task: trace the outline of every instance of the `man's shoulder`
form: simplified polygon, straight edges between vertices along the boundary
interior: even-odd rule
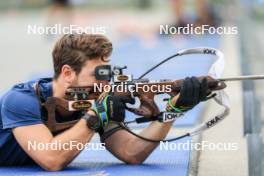
[[[34,83],[33,81],[29,81],[31,82],[22,83],[14,85],[13,87],[2,96],[2,102],[1,100],[2,108],[6,108],[10,110],[16,110],[16,112],[19,112],[19,110],[22,110],[26,108],[28,110],[34,110],[35,107],[38,106],[38,99],[35,93],[34,87]]]
[[[37,124],[41,123],[41,117],[40,104],[38,98],[35,93],[33,86],[32,88],[32,83],[22,83],[16,85],[5,94],[3,96],[0,102],[1,106],[1,116],[2,124],[4,129],[18,127],[16,126],[21,126]]]

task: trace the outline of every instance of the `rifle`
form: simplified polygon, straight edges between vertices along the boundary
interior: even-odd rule
[[[46,106],[49,116],[46,124],[52,132],[58,132],[65,129],[69,128],[75,124],[78,120],[57,123],[55,116],[55,112],[56,110],[63,114],[71,114],[72,111],[86,111],[91,107],[94,100],[98,99],[102,92],[97,92],[93,91],[94,87],[89,86],[85,87],[71,87],[66,90],[66,99],[56,98],[58,97],[49,97],[46,102]],[[121,92],[113,90],[111,93],[113,95],[125,96],[129,96],[138,97],[140,101],[140,106],[137,108],[127,108],[132,112],[137,115],[142,116],[148,118],[152,118],[160,115],[160,111],[157,105],[154,100],[154,96],[161,94],[167,94],[171,96],[177,95],[180,91],[181,86],[183,82],[183,78],[179,80],[171,81],[163,81],[151,82],[144,80],[144,82],[140,82],[140,80],[134,80],[122,86],[128,86],[136,84],[140,84],[141,87],[145,87],[145,89],[149,89],[154,86],[154,91],[144,92],[143,88],[139,88],[137,92],[131,93],[128,88]],[[197,79],[201,80],[205,78],[209,80],[208,84],[211,91],[215,91],[224,89],[227,85],[223,82],[216,80],[209,76],[202,76]],[[169,92],[166,90],[161,91],[157,90],[158,86],[171,86],[171,91]]]
[[[133,75],[127,75],[123,74],[123,70],[127,67],[120,67],[116,66],[112,68],[110,65],[103,65],[99,66],[95,69],[96,75],[96,79],[101,80],[106,80],[110,82],[110,85],[120,85],[127,88],[122,91],[118,91],[114,88],[109,91],[110,95],[129,96],[138,97],[140,101],[139,107],[135,108],[127,107],[128,110],[141,117],[129,122],[124,123],[142,123],[157,120],[165,122],[164,115],[169,115],[165,112],[161,112],[154,100],[154,96],[161,94],[167,94],[171,96],[177,95],[180,91],[184,79],[174,80],[159,80],[154,82],[144,78],[144,76],[165,62],[177,56],[188,54],[210,54],[218,56],[220,51],[210,48],[195,48],[178,52],[174,55],[164,60],[150,69],[137,79],[133,79]],[[102,92],[95,90],[94,86],[86,86],[84,87],[70,87],[66,90],[65,99],[62,99],[54,97],[49,97],[45,104],[48,114],[48,119],[46,122],[47,127],[54,133],[57,133],[72,127],[79,119],[58,123],[56,119],[56,111],[63,115],[68,116],[72,115],[75,111],[80,111],[84,112],[91,108],[94,100],[98,99]],[[226,88],[225,82],[230,81],[251,80],[264,79],[264,75],[257,75],[253,76],[244,76],[228,78],[222,78],[216,79],[210,76],[202,76],[198,77],[199,80],[206,79],[208,80],[209,89],[213,92],[222,90]],[[228,114],[225,114],[218,116],[194,130],[193,134],[202,129],[208,128],[214,125],[224,118]],[[139,85],[149,90],[152,88],[152,91],[145,92],[142,87],[136,91],[130,88],[136,85]],[[154,140],[144,138],[136,134],[125,128],[127,130],[131,133],[145,140],[153,142],[159,142]],[[172,88],[169,91],[166,89],[161,90],[157,88],[163,86],[168,86]],[[191,133],[187,133],[187,134],[167,141],[179,139],[183,137],[191,135]],[[171,121],[183,114],[176,114],[175,118],[166,121]]]

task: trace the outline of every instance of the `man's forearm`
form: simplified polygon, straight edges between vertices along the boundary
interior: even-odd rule
[[[52,139],[51,143],[58,141],[61,145],[63,145],[71,147],[70,150],[63,149],[51,151],[61,162],[60,164],[63,168],[65,166],[69,163],[79,154],[81,150],[77,148],[77,144],[84,146],[85,146],[86,143],[89,142],[94,134],[94,131],[88,128],[87,129],[86,121],[83,119],[81,119],[77,124],[70,129],[58,135]],[[75,144],[71,146],[68,146],[72,144]]]
[[[90,141],[95,132],[87,127],[86,120],[82,119],[71,128],[65,131],[54,137],[45,125],[41,124],[34,125],[30,126],[26,126],[18,127],[13,129],[13,133],[15,136],[18,142],[31,158],[42,167],[47,170],[59,170],[66,166],[70,162],[80,153],[80,143],[84,148],[86,143]]]
[[[128,143],[130,143],[126,146],[132,146],[128,148],[127,147],[127,152],[131,154],[130,155],[135,157],[135,158],[138,162],[139,163],[143,162],[149,155],[159,144],[159,142],[149,142],[145,140],[135,137],[136,138],[132,138]],[[165,123],[161,123],[156,121],[154,122],[153,122],[145,129],[140,133],[141,136],[147,138],[157,140],[163,140],[166,136],[171,128],[171,127],[173,123],[171,122]]]

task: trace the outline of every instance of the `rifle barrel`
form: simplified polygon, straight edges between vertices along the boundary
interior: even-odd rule
[[[251,80],[255,80],[264,79],[264,75],[250,75],[246,76],[239,76],[235,77],[221,78],[216,80],[221,81],[225,81],[223,82],[230,81],[236,81]]]

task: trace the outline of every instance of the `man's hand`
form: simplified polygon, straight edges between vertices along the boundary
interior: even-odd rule
[[[168,101],[167,107],[167,111],[179,112],[183,112],[187,111],[191,109],[202,101],[204,101],[210,98],[212,98],[207,96],[211,94],[211,92],[208,86],[208,82],[206,78],[204,78],[201,82],[195,77],[190,77],[192,78],[187,77],[184,81],[181,88],[180,94],[172,98]]]
[[[134,104],[135,103],[135,99],[131,97],[125,96],[117,96],[107,95],[106,97],[101,100],[97,100],[93,109],[96,113],[99,118],[103,121],[103,126],[105,126],[108,122],[109,121],[113,121],[120,122],[124,121],[125,117],[125,113],[126,103]]]

